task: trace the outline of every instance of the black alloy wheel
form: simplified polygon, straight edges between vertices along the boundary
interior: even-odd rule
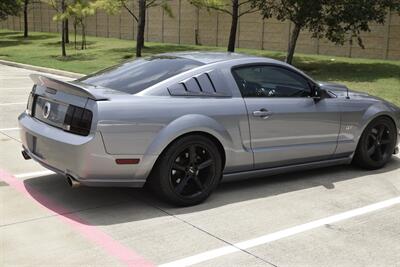
[[[150,181],[152,187],[161,197],[174,204],[184,206],[199,204],[205,200],[217,186],[220,180],[222,171],[222,165],[221,156],[215,144],[207,138],[201,135],[189,135],[181,138],[172,143],[163,153],[159,159]]]
[[[385,124],[380,124],[372,129],[368,135],[367,142],[367,156],[372,160],[379,163],[384,160],[394,152],[387,149],[391,147],[392,140],[389,129]]]
[[[354,161],[360,166],[364,168],[371,169],[378,169],[383,167],[390,159],[394,151],[396,143],[397,135],[396,128],[394,124],[389,118],[383,117],[379,117],[371,122],[367,127],[361,137],[355,156]]]
[[[210,184],[215,174],[214,166],[214,160],[207,149],[207,148],[199,144],[191,144],[191,145],[181,150],[178,154],[170,168],[170,183],[176,193],[177,194],[183,197],[194,197],[197,195],[202,193]]]

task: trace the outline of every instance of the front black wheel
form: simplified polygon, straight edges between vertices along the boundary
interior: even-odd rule
[[[370,169],[378,169],[384,167],[390,159],[392,155],[395,148],[396,142],[396,128],[393,122],[389,118],[383,117],[379,117],[371,122],[364,131],[360,139],[356,153],[354,158],[354,162],[358,165],[363,168]]]
[[[160,157],[150,179],[151,187],[162,197],[172,203],[177,205],[186,206],[198,204],[204,201],[218,185],[222,173],[221,155],[213,142],[204,136],[198,135],[190,135],[183,137],[172,143]]]

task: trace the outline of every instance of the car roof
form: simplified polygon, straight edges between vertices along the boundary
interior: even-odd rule
[[[184,58],[194,60],[200,62],[204,64],[209,64],[217,62],[234,60],[237,59],[247,59],[254,58],[263,59],[267,61],[275,62],[275,60],[263,57],[260,57],[249,55],[239,53],[223,52],[208,52],[194,51],[190,51],[188,52],[181,52],[167,53],[159,55],[157,56],[167,56]]]
[[[189,51],[185,52],[174,52],[155,55],[155,57],[159,56],[163,56],[175,58],[182,58],[196,61],[201,63],[205,65],[209,65],[214,63],[219,64],[219,63],[223,64],[227,63],[231,65],[237,65],[257,63],[268,64],[280,65],[293,70],[303,75],[309,79],[309,80],[314,81],[311,77],[302,71],[296,68],[291,65],[279,60],[274,59],[260,56],[249,55],[240,53],[224,52],[200,51]],[[200,66],[191,71],[202,67]]]

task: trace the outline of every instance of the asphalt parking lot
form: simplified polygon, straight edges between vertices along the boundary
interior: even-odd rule
[[[223,184],[218,189],[205,203],[194,207],[177,208],[161,202],[145,190],[124,188],[70,188],[63,177],[50,172],[31,160],[25,161],[22,157],[18,131],[17,116],[24,110],[32,83],[28,76],[32,71],[0,65],[0,266],[192,266],[400,266],[400,158],[396,155],[384,169],[377,171],[366,171],[350,166],[342,166]]]

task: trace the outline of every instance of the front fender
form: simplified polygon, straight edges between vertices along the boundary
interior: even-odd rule
[[[356,151],[358,144],[363,133],[368,125],[375,119],[381,116],[386,116],[390,118],[394,121],[396,128],[399,129],[399,122],[396,117],[396,113],[393,106],[385,102],[378,102],[368,107],[364,113],[363,113],[359,122],[359,126],[353,131],[353,138],[354,142],[346,144],[346,149],[353,151]]]
[[[371,122],[378,117],[382,116],[386,116],[392,119],[397,125],[398,123],[396,116],[395,107],[383,100],[372,99],[368,101],[363,100],[359,101],[355,100],[355,101],[341,106],[342,108],[341,128],[338,141],[338,145],[336,150],[336,154],[341,155],[349,154],[353,155],[356,150],[362,134]]]
[[[397,129],[400,127],[398,119],[396,116],[396,112],[395,107],[387,103],[383,102],[382,102],[370,106],[363,115],[361,123],[362,127],[360,127],[360,131],[357,133],[356,140],[358,141],[367,126],[375,119],[381,116],[386,116],[392,119]]]

